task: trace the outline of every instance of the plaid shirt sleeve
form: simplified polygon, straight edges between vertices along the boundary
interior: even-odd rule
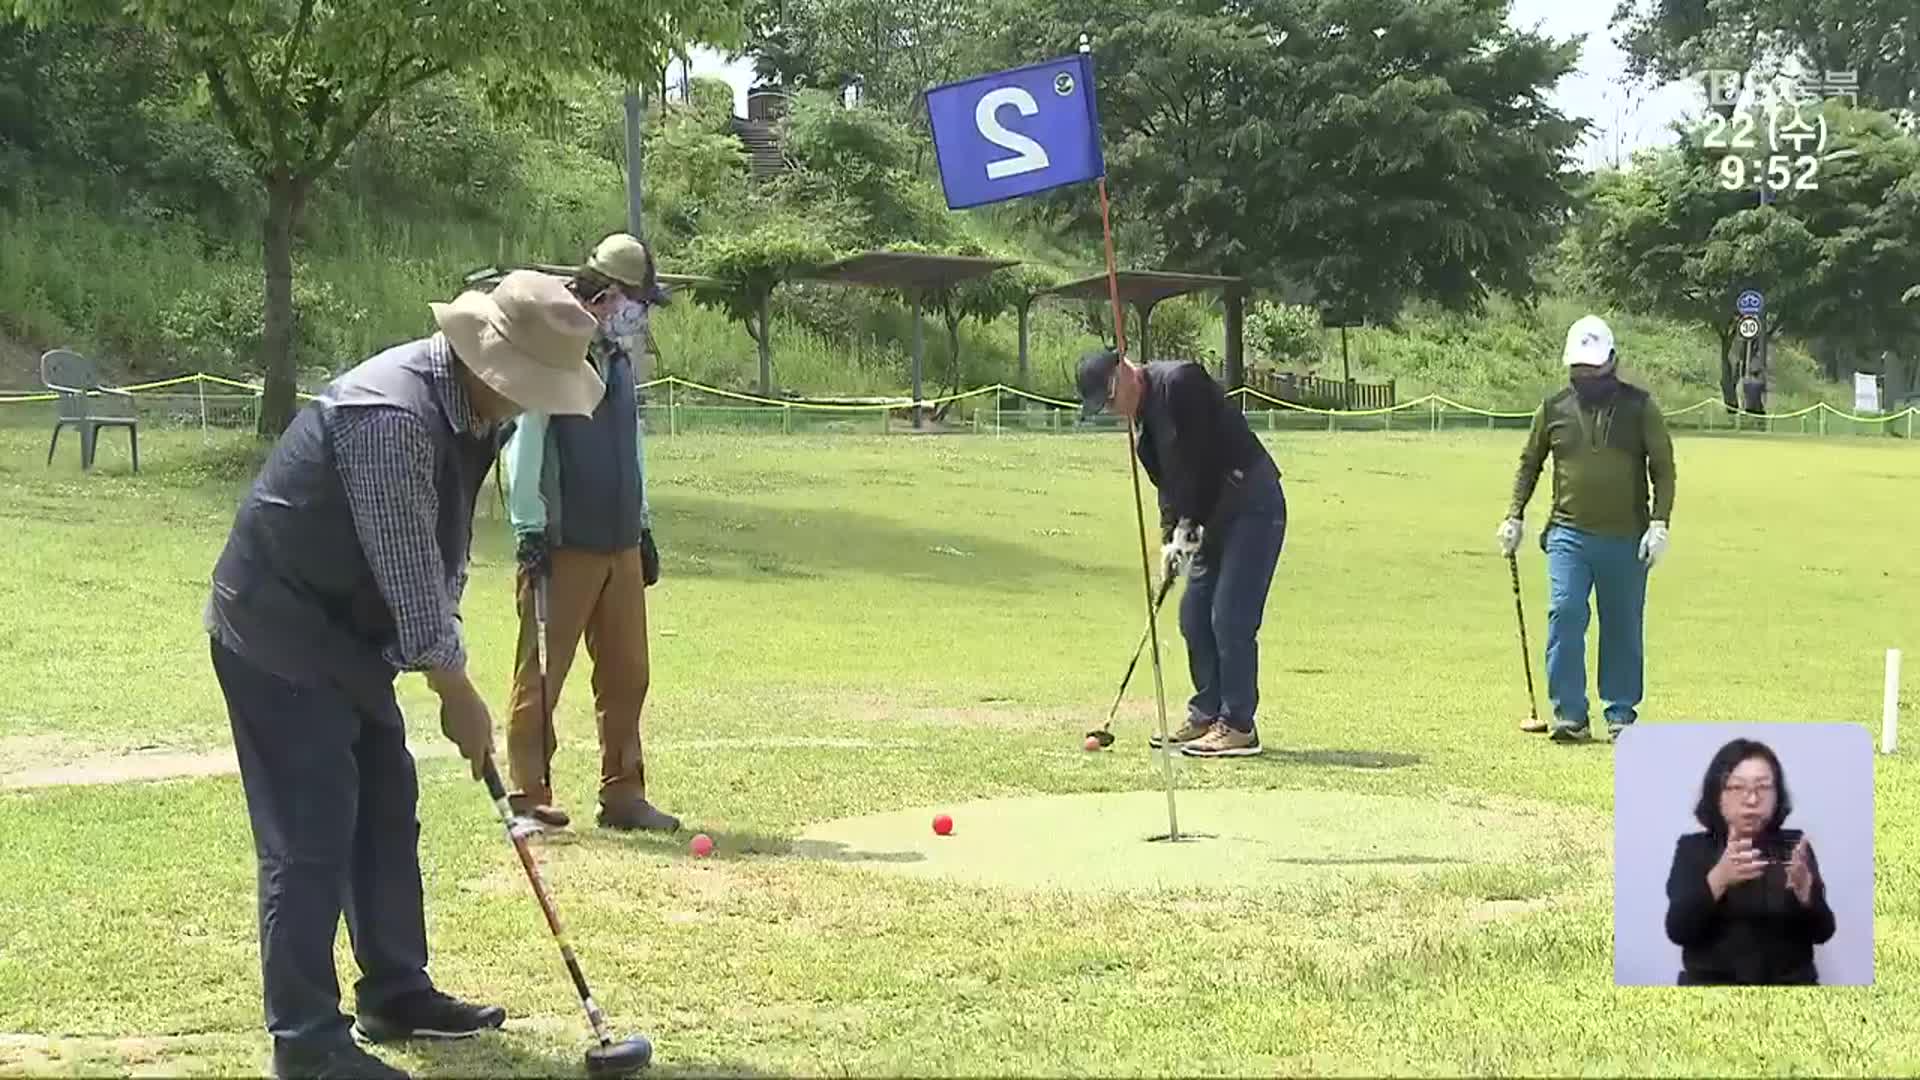
[[[335,410],[334,449],[360,542],[378,585],[394,615],[398,642],[383,655],[402,671],[464,666],[466,658],[459,627],[457,586],[466,569],[445,567],[437,538],[438,497],[434,474],[435,448],[431,436],[415,417],[391,407]]]

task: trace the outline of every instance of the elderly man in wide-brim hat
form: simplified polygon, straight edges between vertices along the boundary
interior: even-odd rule
[[[441,726],[479,778],[493,747],[491,716],[468,675],[460,619],[475,499],[498,449],[498,425],[526,409],[570,415],[592,410],[604,385],[585,357],[595,319],[559,282],[539,273],[515,272],[489,295],[476,292],[431,307],[439,332],[379,353],[341,376],[296,416],[245,496],[216,567],[206,616],[213,666],[227,703],[258,862],[258,913],[265,1016],[277,1075],[404,1076],[361,1050],[352,1038],[468,1037],[504,1022],[502,1009],[472,1005],[441,992],[429,977],[418,849],[417,779],[394,689],[399,672],[420,671],[439,698]],[[343,911],[359,969],[354,1024],[341,1011],[333,948]]]
[[[550,416],[532,409],[519,419],[502,455],[510,522],[519,552],[518,590],[521,624],[507,741],[513,810],[551,827],[564,828],[572,821],[555,794],[552,767],[558,743],[552,712],[582,639],[591,658],[599,757],[597,823],[603,827],[673,832],[680,822],[650,802],[642,751],[641,718],[650,683],[646,589],[658,580],[659,558],[653,538],[635,386],[649,342],[649,310],[661,300],[653,258],[641,240],[618,232],[603,239],[567,287],[599,320],[590,356],[605,383],[606,393],[587,416]],[[535,588],[547,588],[546,648],[537,653]],[[549,666],[543,677],[538,660],[544,654]]]

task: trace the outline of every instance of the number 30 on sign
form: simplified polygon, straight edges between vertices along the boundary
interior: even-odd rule
[[[935,152],[949,208],[960,209],[1015,198],[1103,176],[1104,170],[1090,56],[1079,55],[981,76],[927,90],[926,99]]]

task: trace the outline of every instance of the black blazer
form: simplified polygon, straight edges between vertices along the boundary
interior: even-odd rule
[[[1727,840],[1702,831],[1681,836],[1676,845],[1667,886],[1666,934],[1683,949],[1683,966],[1678,985],[1751,984],[1817,984],[1813,948],[1834,936],[1835,922],[1811,845],[1807,857],[1815,877],[1810,904],[1803,905],[1786,885],[1786,863],[1802,835],[1800,830],[1784,829],[1755,841],[1755,847],[1782,865],[1768,866],[1761,878],[1731,886],[1716,903],[1705,877],[1723,853]]]

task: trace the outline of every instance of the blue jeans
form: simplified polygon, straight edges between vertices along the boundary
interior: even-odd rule
[[[1190,716],[1221,719],[1240,731],[1253,731],[1258,700],[1258,633],[1286,531],[1287,509],[1283,490],[1276,479],[1268,477],[1248,491],[1237,512],[1211,529],[1201,552],[1196,555],[1189,570],[1180,608],[1180,625],[1187,647],[1190,672],[1195,691],[1189,702]]]
[[[1643,617],[1648,574],[1646,566],[1638,558],[1638,539],[1600,536],[1553,524],[1543,538],[1550,586],[1546,665],[1548,692],[1557,728],[1580,731],[1589,725],[1585,662],[1585,637],[1589,619],[1589,593],[1596,598],[1600,625],[1598,690],[1607,704],[1605,716],[1610,728],[1625,727],[1637,719],[1636,708],[1643,696]]]

